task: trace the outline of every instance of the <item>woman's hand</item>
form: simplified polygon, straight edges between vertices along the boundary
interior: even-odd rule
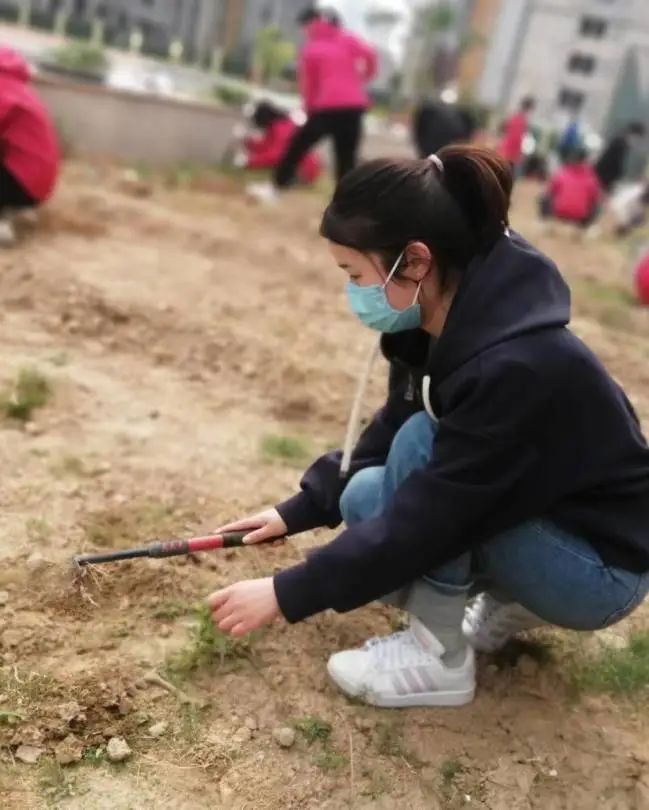
[[[286,535],[287,527],[284,521],[277,510],[273,508],[259,513],[250,517],[228,524],[217,529],[215,533],[242,531],[250,530],[250,533],[244,539],[244,544],[254,544],[274,538],[282,538]]]
[[[272,576],[267,578],[243,581],[214,592],[208,597],[207,602],[212,612],[212,620],[219,629],[235,637],[240,637],[274,621],[281,614],[276,596]]]

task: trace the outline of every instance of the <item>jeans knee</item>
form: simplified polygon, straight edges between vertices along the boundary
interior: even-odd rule
[[[370,467],[360,471],[351,478],[344,490],[340,500],[340,511],[345,524],[350,525],[371,518],[379,510],[384,473],[384,467]]]

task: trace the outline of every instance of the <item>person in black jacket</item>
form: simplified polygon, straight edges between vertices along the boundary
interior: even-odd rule
[[[644,137],[645,133],[645,126],[640,122],[633,122],[628,125],[624,131],[613,138],[607,145],[595,165],[595,170],[602,186],[607,193],[611,192],[616,184],[624,177],[629,152],[634,142]]]
[[[320,227],[335,259],[347,275],[350,307],[364,324],[383,333],[381,343],[391,368],[388,400],[358,441],[349,467],[338,452],[325,455],[306,472],[299,493],[276,507],[223,528],[251,531],[246,541],[253,543],[345,521],[348,528],[330,543],[311,552],[304,561],[271,577],[237,583],[213,593],[208,600],[219,628],[238,637],[281,616],[293,623],[330,608],[344,613],[380,598],[410,612],[409,629],[331,656],[328,674],[347,693],[379,706],[458,705],[471,701],[475,688],[474,649],[495,650],[516,632],[544,623],[580,630],[604,628],[628,615],[649,592],[649,450],[630,402],[593,353],[569,329],[570,293],[555,264],[507,226],[512,171],[496,153],[473,146],[450,146],[428,160],[373,161],[351,172],[338,186]],[[471,590],[480,594],[467,610],[466,603]]]

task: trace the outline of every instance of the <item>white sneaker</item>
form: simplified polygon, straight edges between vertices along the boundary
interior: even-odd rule
[[[503,647],[510,638],[520,632],[544,625],[542,620],[518,603],[502,603],[487,593],[481,593],[466,609],[462,627],[463,634],[471,646],[478,651],[488,653],[496,652]]]
[[[16,240],[14,227],[10,220],[2,219],[0,222],[0,247],[10,247],[14,245]]]
[[[331,656],[327,666],[328,673],[339,688],[349,696],[359,698],[372,705],[384,707],[441,706],[459,706],[472,702],[475,691],[475,662],[473,650],[468,646],[464,660],[458,667],[449,667],[441,660],[445,649],[432,633],[418,619],[412,618],[409,629],[388,636],[371,639],[360,649],[342,651]]]
[[[279,198],[279,193],[276,187],[270,183],[255,183],[247,185],[246,189],[246,194],[258,202],[265,204],[273,204],[277,202]]]

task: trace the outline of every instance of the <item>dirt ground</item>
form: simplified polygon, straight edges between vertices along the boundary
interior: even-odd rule
[[[25,232],[19,248],[0,254],[0,384],[9,384],[22,367],[35,367],[49,379],[53,397],[26,426],[0,422],[0,807],[25,810],[53,807],[75,810],[356,808],[487,808],[491,810],[649,808],[649,741],[644,704],[588,694],[575,698],[569,679],[576,660],[597,645],[622,644],[630,629],[647,623],[644,610],[606,634],[536,633],[529,647],[513,647],[506,657],[480,659],[480,689],[475,703],[462,709],[389,711],[349,703],[326,681],[324,666],[329,653],[391,630],[400,619],[386,608],[373,606],[342,616],[328,612],[293,628],[280,623],[241,646],[224,645],[221,657],[202,666],[194,607],[213,589],[238,578],[265,575],[300,558],[305,548],[330,536],[324,532],[300,536],[279,549],[253,549],[163,561],[146,560],[108,567],[75,583],[66,564],[73,553],[198,532],[276,502],[292,492],[309,457],[340,444],[357,374],[373,340],[346,311],[341,278],[316,234],[324,196],[299,192],[270,212],[248,204],[235,180],[213,176],[183,178],[171,184],[156,179],[144,198],[115,168],[70,164],[59,195],[35,232]],[[604,236],[583,242],[564,232],[543,235],[532,217],[533,187],[519,190],[513,224],[543,247],[561,264],[575,291],[575,327],[627,387],[643,419],[649,419],[648,314],[630,304],[630,251]],[[111,737],[124,737],[133,754],[121,764],[108,763],[104,748]],[[299,726],[293,746],[280,748],[272,731]],[[367,408],[379,402],[385,375],[377,371]],[[290,439],[290,451],[278,456],[271,437]]]

